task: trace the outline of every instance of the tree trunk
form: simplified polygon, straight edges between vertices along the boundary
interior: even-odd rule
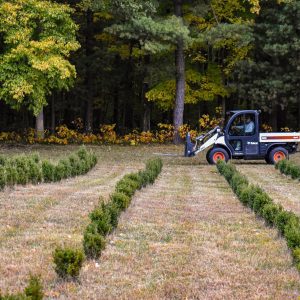
[[[85,131],[90,133],[93,129],[93,105],[94,101],[93,96],[94,98],[93,87],[93,76],[91,68],[93,63],[95,63],[91,61],[90,55],[91,57],[93,50],[93,41],[94,37],[93,26],[93,13],[89,8],[86,13],[86,30],[85,41],[86,61],[87,59],[86,68],[86,79],[85,77],[87,92],[86,108],[85,125]]]
[[[143,117],[143,131],[146,132],[151,130],[150,125],[151,109],[149,101],[145,98],[147,97],[145,96],[149,88],[149,84],[145,82],[143,84],[143,93],[142,91],[143,103],[144,110]]]
[[[93,98],[89,97],[86,102],[87,105],[86,110],[86,118],[85,131],[88,132],[88,133],[93,131]]]
[[[175,53],[176,78],[176,94],[174,112],[173,118],[174,132],[174,138],[173,140],[174,144],[178,144],[182,141],[179,134],[179,128],[183,123],[184,104],[185,96],[185,67],[184,46],[184,42],[182,38],[179,38],[177,42],[177,47]],[[182,18],[182,0],[174,0],[175,14],[178,17]]]
[[[37,114],[36,121],[36,137],[38,138],[42,138],[43,140],[44,136],[44,118],[43,107],[38,115]]]
[[[55,132],[55,101],[54,94],[52,94],[51,103],[51,133],[54,134]]]

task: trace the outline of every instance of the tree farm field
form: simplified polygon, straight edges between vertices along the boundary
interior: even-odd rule
[[[2,292],[16,293],[24,289],[30,273],[41,275],[46,299],[296,299],[300,294],[300,276],[294,265],[285,241],[275,229],[269,227],[251,211],[240,203],[223,177],[218,174],[216,167],[207,164],[205,154],[192,158],[182,158],[183,146],[89,146],[98,156],[98,164],[85,175],[63,180],[58,183],[47,183],[6,188],[0,193],[0,288]],[[100,197],[108,198],[118,180],[128,173],[142,169],[146,160],[159,155],[163,160],[163,170],[154,183],[136,193],[130,206],[121,216],[118,227],[109,238],[106,248],[99,259],[85,261],[78,280],[70,281],[58,279],[53,267],[52,254],[57,246],[72,246],[81,248],[84,229],[89,221],[88,215],[98,203]],[[252,181],[263,187],[275,201],[300,214],[298,203],[300,199],[300,183],[280,174],[274,167],[259,161],[235,161],[236,167]],[[56,161],[74,151],[78,146],[4,146],[0,146],[0,155],[9,156],[24,153],[38,152],[41,157]],[[291,159],[300,162],[300,155],[296,154]]]

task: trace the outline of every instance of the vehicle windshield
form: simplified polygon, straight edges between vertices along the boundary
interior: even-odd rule
[[[230,112],[232,111],[228,112],[227,111],[225,118],[225,119],[222,125],[223,129],[225,128],[228,123],[230,119],[234,114],[234,112]]]

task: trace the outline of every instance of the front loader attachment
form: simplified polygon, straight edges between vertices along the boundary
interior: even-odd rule
[[[221,134],[220,126],[216,126],[216,127],[205,134],[199,135],[201,136],[196,137],[196,144],[192,143],[190,133],[187,133],[186,138],[185,148],[184,155],[186,157],[191,157],[214,145],[214,144],[218,138]]]
[[[186,157],[190,157],[195,156],[194,150],[195,146],[195,144],[191,142],[191,138],[190,133],[187,133],[186,138],[185,149],[184,156]]]

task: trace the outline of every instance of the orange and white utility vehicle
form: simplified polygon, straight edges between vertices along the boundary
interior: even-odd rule
[[[217,126],[206,134],[197,137],[195,144],[191,142],[191,138],[189,132],[187,135],[184,156],[189,157],[193,156],[209,148],[206,156],[207,160],[210,164],[214,164],[220,159],[226,161],[230,159],[237,159],[252,160],[263,159],[270,164],[274,164],[283,159],[288,159],[290,155],[296,152],[300,136],[300,132],[274,132],[266,133],[260,132],[260,111],[254,110],[242,110],[238,111],[229,111],[229,119],[223,130]]]

